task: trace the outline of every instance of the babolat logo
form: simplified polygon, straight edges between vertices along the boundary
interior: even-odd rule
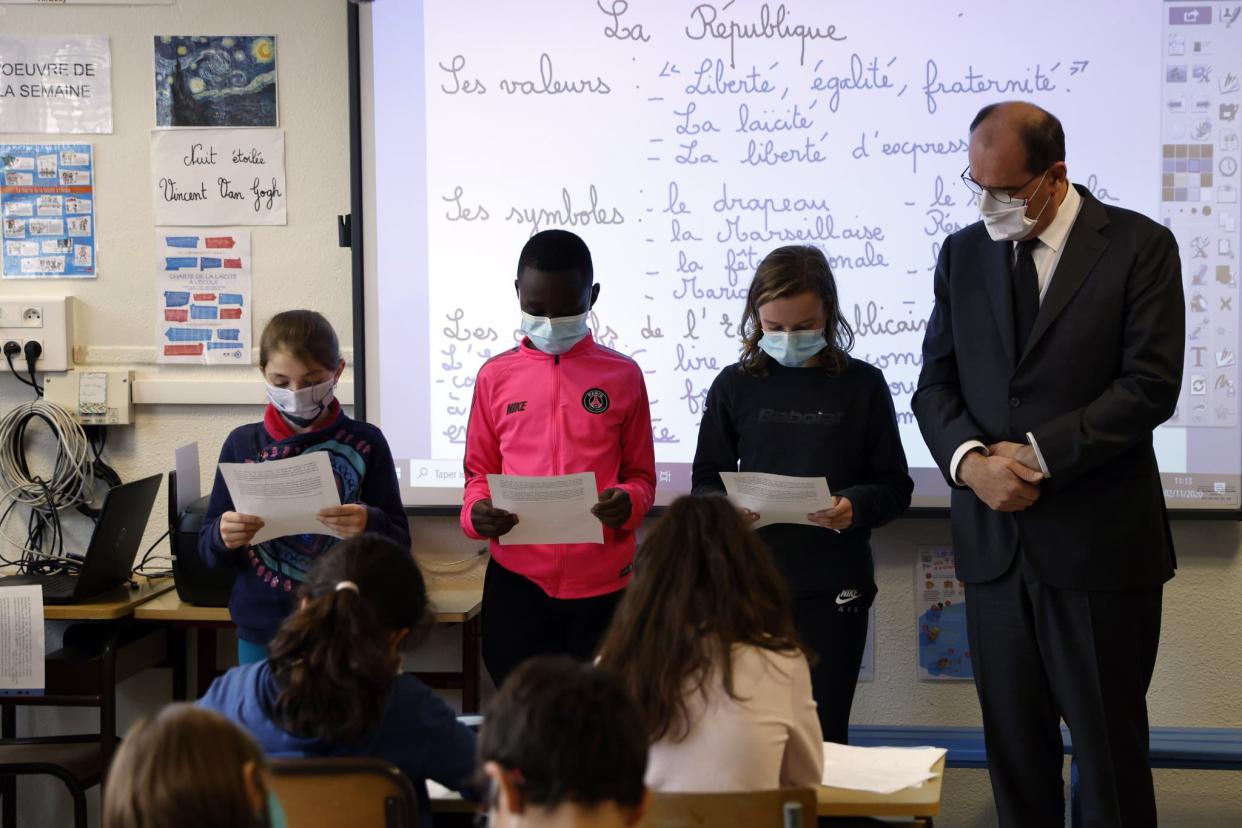
[[[527,401],[519,401],[515,402],[509,403],[507,407],[506,414],[512,414],[526,410]]]
[[[758,422],[766,423],[831,426],[839,424],[843,418],[843,412],[815,412],[781,411],[765,408],[759,411]]]

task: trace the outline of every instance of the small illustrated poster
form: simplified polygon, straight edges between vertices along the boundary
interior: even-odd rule
[[[916,627],[918,636],[918,674],[920,679],[937,680],[972,679],[973,675],[967,632],[965,585],[956,578],[952,547],[920,546],[915,566]]]
[[[4,175],[0,187],[0,215],[3,221],[3,278],[94,278],[97,274],[93,185],[93,158],[91,144],[0,144],[0,169]]]
[[[251,261],[249,232],[214,229],[157,230],[156,246],[157,338],[157,361],[163,363],[213,364],[251,364]]]
[[[154,39],[155,71],[156,122],[158,126],[183,127],[277,127],[276,36],[237,35],[233,36],[158,36]]]

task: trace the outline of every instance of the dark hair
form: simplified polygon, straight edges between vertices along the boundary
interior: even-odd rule
[[[366,732],[379,719],[398,668],[391,651],[390,636],[397,631],[411,629],[411,643],[419,643],[430,628],[431,620],[424,579],[409,549],[379,535],[363,535],[332,546],[315,564],[300,592],[303,604],[284,621],[268,649],[272,673],[279,692],[266,712],[281,728],[295,736],[316,738],[330,745],[351,740]],[[344,582],[352,582],[357,588],[338,588]]]
[[[1033,175],[1044,171],[1055,163],[1064,161],[1066,153],[1064,129],[1058,118],[1047,111],[1033,104],[1025,103],[1028,115],[1020,120],[1017,126],[1018,135],[1026,154],[1026,171]],[[982,107],[970,124],[971,133],[998,109],[1010,105],[1015,102],[998,102]]]
[[[688,695],[707,692],[707,681],[719,668],[726,692],[733,698],[732,650],[735,645],[747,644],[778,652],[805,652],[797,637],[786,590],[767,549],[729,501],[722,497],[680,497],[671,504],[641,545],[635,563],[635,576],[622,599],[600,649],[599,667],[618,677],[638,706],[646,734],[653,742],[668,737],[678,741],[689,735]]]
[[[585,242],[573,232],[557,229],[551,229],[535,234],[526,242],[519,256],[517,275],[519,279],[526,268],[550,272],[572,272],[578,274],[586,286],[590,286],[594,280],[591,254]]]
[[[623,807],[637,807],[643,801],[648,745],[632,700],[613,677],[593,667],[562,656],[541,656],[525,661],[508,678],[487,709],[479,740],[479,767],[490,760],[511,771],[518,771],[524,801],[549,810],[567,802],[589,807],[612,801]]]
[[[749,287],[740,330],[743,342],[739,362],[746,373],[759,374],[766,372],[770,357],[757,345],[763,334],[758,312],[761,306],[775,299],[792,297],[807,292],[817,293],[823,303],[826,317],[825,336],[828,346],[821,354],[825,370],[832,374],[842,373],[848,362],[847,355],[854,345],[854,334],[841,311],[836,283],[825,255],[819,248],[811,246],[784,246],[771,251],[760,263]]]
[[[252,762],[259,773],[267,767],[262,751],[252,737],[217,712],[190,704],[176,704],[166,707],[153,718],[136,721],[121,742],[108,775],[103,803],[102,823],[105,828],[214,828],[225,825],[240,828],[259,828],[267,823],[256,813],[244,780],[244,765]]]
[[[328,370],[336,370],[340,360],[340,349],[336,332],[324,316],[313,310],[290,310],[278,314],[271,318],[264,328],[260,341],[260,368],[265,368],[273,352],[284,352],[304,363],[317,365]]]

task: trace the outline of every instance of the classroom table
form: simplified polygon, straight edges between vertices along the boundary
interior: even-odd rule
[[[138,587],[121,586],[97,596],[84,603],[68,604],[44,604],[44,620],[98,621],[117,620],[131,615],[136,608],[172,590],[173,584],[171,579],[151,579],[139,577],[135,579]]]
[[[430,686],[437,689],[456,689],[462,692],[462,713],[477,713],[480,708],[480,657],[482,584],[472,588],[443,588],[431,587],[428,592],[437,624],[460,624],[462,633],[461,640],[461,671],[417,672],[418,677]]]
[[[99,622],[116,621],[133,615],[138,608],[172,591],[174,582],[169,578],[150,578],[138,575],[134,579],[135,587],[124,585],[100,594],[84,603],[66,604],[44,604],[44,621],[78,621]],[[129,648],[118,654],[118,667],[113,679],[112,693],[115,694],[115,686],[125,679],[159,663],[166,656],[162,642],[154,656],[149,641],[147,647]],[[55,685],[55,669],[48,667],[47,680]],[[181,677],[174,671],[174,685]],[[6,722],[5,733],[11,731]]]
[[[892,817],[905,818],[932,828],[934,816],[939,816],[946,757],[942,757],[932,768],[937,777],[922,784],[887,795],[821,786],[818,790],[817,816],[822,818],[833,817]],[[452,814],[475,814],[479,804],[464,800],[458,795],[432,786],[431,806],[433,813]]]
[[[97,622],[93,624],[72,624],[65,632],[62,646],[45,656],[45,690],[40,695],[5,697],[0,701],[0,739],[10,743],[17,738],[16,707],[57,707],[96,708],[99,712],[98,732],[58,737],[34,736],[45,744],[79,745],[97,741],[101,750],[96,760],[101,768],[106,766],[117,742],[116,687],[125,679],[164,662],[168,656],[165,637],[132,625],[112,623],[129,618],[137,608],[171,590],[172,580],[137,577],[133,587],[125,585],[98,595],[86,602],[71,604],[44,604],[43,611],[44,621]],[[0,786],[3,797],[3,819],[8,825],[15,822],[15,791],[11,777]]]
[[[185,675],[188,671],[186,640],[187,633],[193,631],[197,641],[196,699],[205,694],[216,674],[216,630],[234,627],[226,607],[207,607],[183,603],[174,588],[134,610],[135,620],[165,623],[169,628],[173,651],[171,658],[174,674],[173,699],[179,701],[187,699]]]
[[[818,789],[818,802],[817,813],[820,817],[835,816],[905,817],[924,820],[930,827],[933,817],[939,816],[946,757],[941,757],[931,770],[937,774],[935,778],[917,786],[911,787],[886,795],[822,786]]]
[[[462,666],[460,671],[417,673],[420,679],[436,689],[457,689],[462,691],[462,713],[475,713],[479,707],[479,618],[482,596],[481,587],[473,589],[429,589],[429,595],[437,624],[462,624]],[[182,602],[174,590],[145,603],[133,612],[137,620],[166,623],[182,631],[195,631],[198,644],[198,668],[197,695],[201,697],[208,689],[215,674],[216,651],[215,630],[233,627],[227,607],[205,607]]]

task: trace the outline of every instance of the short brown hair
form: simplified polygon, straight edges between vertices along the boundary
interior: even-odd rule
[[[260,339],[260,368],[265,368],[273,352],[284,352],[306,364],[313,364],[328,370],[336,370],[340,360],[340,349],[336,332],[324,316],[316,311],[300,309],[281,312],[271,318],[265,327]]]
[[[729,501],[719,496],[701,497],[685,496],[674,500],[638,549],[633,580],[626,590],[600,648],[599,667],[618,677],[636,703],[650,741],[685,739],[691,727],[687,697],[694,693],[708,694],[707,681],[721,675],[725,691],[733,698],[732,654],[735,644],[750,645],[776,652],[804,652],[798,639],[785,586],[770,557],[771,553]]]
[[[765,374],[770,358],[758,345],[763,333],[758,313],[759,308],[770,301],[811,292],[818,294],[824,306],[826,318],[825,335],[828,346],[822,353],[824,367],[830,374],[839,374],[845,370],[848,360],[847,355],[854,345],[854,334],[841,311],[837,288],[828,260],[819,248],[811,246],[784,246],[771,251],[760,263],[749,287],[741,325],[743,344],[739,361],[744,371],[753,374]]]
[[[549,810],[567,802],[588,808],[610,802],[627,809],[639,806],[644,799],[648,745],[633,701],[613,676],[565,656],[539,656],[523,662],[508,678],[487,709],[478,742],[480,768],[490,760],[520,775],[520,788],[526,803]]]
[[[187,704],[174,704],[165,708],[153,718],[138,721],[124,737],[110,769],[103,798],[102,828],[216,828],[223,825],[238,828],[259,828],[266,823],[256,811],[245,784],[243,767],[250,762],[260,771],[266,768],[263,753],[253,738],[215,711]]]

